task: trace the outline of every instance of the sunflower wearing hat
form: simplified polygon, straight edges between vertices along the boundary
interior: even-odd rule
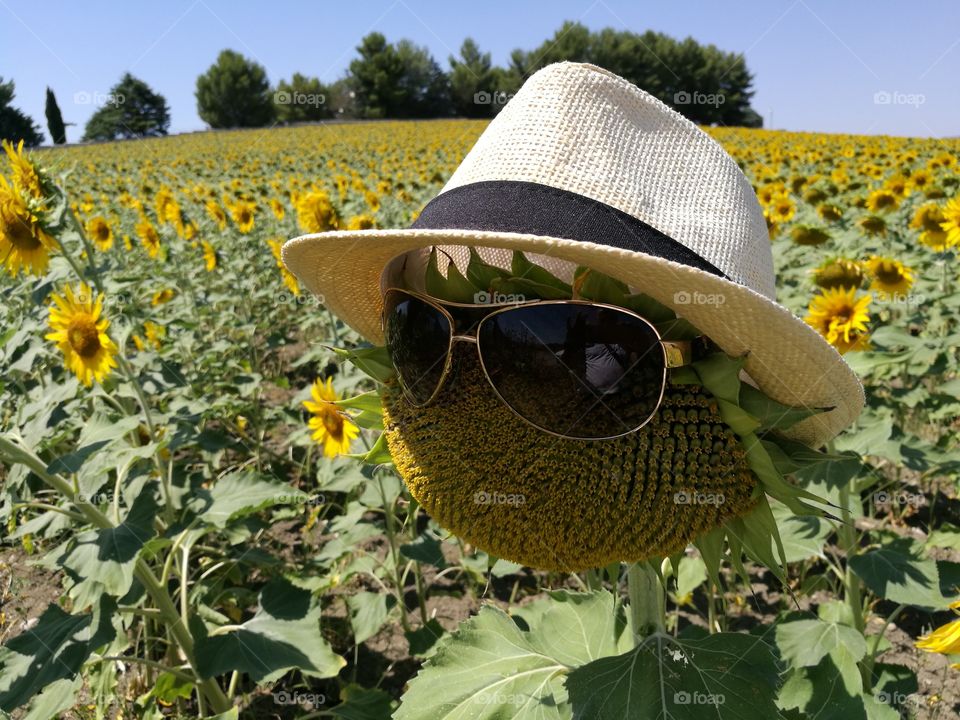
[[[855,419],[864,404],[863,390],[855,374],[821,334],[776,302],[767,220],[748,181],[726,151],[695,125],[628,81],[592,65],[558,62],[534,74],[485,131],[442,190],[406,229],[339,230],[300,236],[283,245],[282,261],[298,280],[374,346],[383,346],[394,372],[382,387],[385,440],[398,471],[415,498],[440,524],[495,556],[543,569],[576,570],[669,555],[725,531],[728,540],[772,563],[770,536],[778,537],[767,499],[772,496],[799,512],[820,512],[810,497],[783,477]]]

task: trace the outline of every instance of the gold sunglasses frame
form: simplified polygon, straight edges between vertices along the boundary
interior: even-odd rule
[[[439,300],[424,294],[396,287],[388,287],[382,294],[383,306],[380,316],[382,334],[386,339],[386,318],[387,298],[390,293],[397,293],[418,299],[439,311],[447,320],[450,330],[448,344],[440,377],[435,388],[427,400],[421,403],[415,400],[398,371],[396,375],[398,383],[405,397],[414,407],[421,408],[430,405],[441,391],[449,375],[452,364],[454,341],[474,343],[481,368],[488,383],[502,403],[516,416],[538,430],[560,438],[572,440],[611,440],[637,432],[652,420],[661,406],[667,382],[668,369],[691,364],[693,341],[665,341],[656,327],[645,318],[632,310],[615,305],[585,300],[566,299],[550,300],[533,300],[492,305],[495,309],[483,316],[476,326],[474,335],[455,334],[455,319],[444,305],[477,309],[484,305]],[[520,414],[499,392],[486,369],[478,338],[480,328],[489,318],[520,307],[548,304],[574,304],[611,309],[632,316],[647,325],[657,338],[663,354],[664,366],[659,395],[656,403],[649,416],[640,424],[634,428],[615,435],[588,438],[562,434],[543,427]]]

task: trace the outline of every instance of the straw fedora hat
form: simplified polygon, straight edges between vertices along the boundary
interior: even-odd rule
[[[432,245],[448,249],[455,263],[466,259],[468,246],[484,250],[489,258],[506,257],[516,249],[539,256],[538,263],[559,272],[579,264],[611,276],[675,310],[731,356],[746,355],[745,378],[774,399],[787,405],[832,408],[791,426],[788,436],[812,446],[821,446],[857,418],[865,399],[858,377],[824,338],[775,300],[773,263],[766,223],[755,194],[734,160],[706,133],[654,97],[612,73],[592,65],[566,62],[549,65],[532,76],[493,120],[438,195],[426,205],[410,228],[328,232],[297,237],[284,244],[281,257],[287,268],[335,314],[373,344],[383,344],[379,313],[383,286],[405,281],[416,289]]]

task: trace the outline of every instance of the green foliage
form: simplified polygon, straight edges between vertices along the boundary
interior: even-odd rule
[[[51,89],[48,86],[46,90],[45,113],[49,133],[54,144],[65,144],[66,140],[66,131],[62,115],[55,96]]]
[[[146,83],[127,72],[110,90],[106,104],[95,112],[87,122],[83,140],[111,140],[119,138],[130,138],[166,135],[169,128],[170,118],[168,107],[163,96],[153,91]]]
[[[360,56],[349,64],[350,84],[356,95],[357,111],[362,118],[412,118],[437,117],[451,114],[449,79],[426,49],[416,46],[408,40],[402,40],[395,44],[388,43],[382,34],[375,32],[364,37],[357,49]]]
[[[262,127],[271,123],[276,116],[276,109],[265,69],[259,64],[232,50],[226,49],[219,54],[215,63],[210,66],[206,72],[197,78],[195,94],[199,116],[212,128]]]
[[[329,104],[330,89],[314,77],[308,77],[295,72],[289,82],[282,80],[278,83],[276,90],[273,95],[277,120],[283,123],[306,122],[322,120],[332,117],[333,113]]]
[[[721,51],[713,45],[702,45],[689,37],[681,41],[651,30],[642,33],[608,28],[598,31],[591,31],[581,23],[568,21],[561,26],[552,37],[536,48],[527,52],[514,52],[510,70],[516,77],[525,78],[546,65],[564,60],[596,64],[627,79],[699,124],[719,124],[731,126],[760,127],[763,119],[750,107],[753,77],[747,68],[742,54]]]
[[[451,97],[454,113],[459,117],[478,118],[492,117],[501,103],[499,83],[502,71],[492,65],[490,53],[482,53],[474,40],[468,37],[461,46],[459,58],[452,56],[449,59],[451,70],[449,74],[450,79]]]
[[[15,85],[12,80],[4,82],[0,76],[0,140],[8,140],[16,145],[22,139],[27,147],[38,146],[43,140],[40,129],[32,119],[17,108],[13,107],[12,103],[15,95]]]

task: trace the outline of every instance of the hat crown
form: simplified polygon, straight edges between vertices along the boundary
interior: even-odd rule
[[[727,277],[774,300],[775,296],[773,263],[766,221],[753,189],[734,160],[713,138],[656,98],[609,71],[588,64],[563,62],[550,65],[533,74],[490,124],[440,192],[483,181],[523,181],[543,184],[583,195],[627,213],[678,241],[722,271]]]

